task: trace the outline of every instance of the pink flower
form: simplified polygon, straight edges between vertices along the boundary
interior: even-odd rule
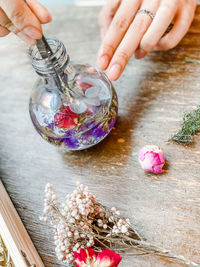
[[[74,252],[73,251],[75,259],[76,267],[117,267],[121,260],[122,259],[120,255],[115,253],[114,251],[107,249],[100,252],[95,252],[94,249],[89,248],[85,249],[81,249],[80,252],[81,253]]]
[[[165,156],[162,150],[158,146],[152,145],[146,145],[140,149],[138,157],[140,163],[142,167],[145,171],[151,172],[155,174],[162,173],[163,171],[162,167],[164,166],[165,160]]]

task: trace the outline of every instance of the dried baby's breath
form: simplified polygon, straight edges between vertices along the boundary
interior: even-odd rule
[[[178,256],[174,254],[169,250],[157,246],[148,242],[141,237],[137,230],[133,228],[129,220],[121,216],[119,211],[115,208],[108,208],[97,201],[95,196],[89,191],[88,187],[79,184],[72,194],[68,195],[63,203],[60,203],[57,196],[54,191],[53,185],[47,184],[45,191],[45,198],[44,217],[40,219],[47,221],[47,215],[50,215],[50,221],[53,226],[56,249],[55,249],[58,259],[71,266],[74,266],[74,251],[79,252],[81,248],[87,249],[89,246],[97,251],[107,248],[124,255],[146,255],[146,254],[164,257],[170,260],[188,265],[189,266],[200,267],[200,264],[191,261],[186,259],[182,256]]]

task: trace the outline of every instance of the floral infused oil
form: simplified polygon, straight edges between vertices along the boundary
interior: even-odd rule
[[[32,121],[37,131],[44,139],[53,144],[62,147],[65,151],[86,149],[100,142],[108,135],[115,123],[117,117],[118,105],[116,93],[111,83],[105,74],[87,64],[76,64],[69,61],[69,57],[63,44],[56,39],[48,39],[48,43],[53,52],[50,58],[42,58],[36,46],[32,47],[29,52],[32,64],[39,76],[40,76],[35,85],[31,96],[29,108]]]

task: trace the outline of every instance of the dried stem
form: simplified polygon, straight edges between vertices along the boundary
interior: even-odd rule
[[[117,245],[120,247],[118,248],[115,247],[115,251],[119,253],[126,253],[127,254],[126,250],[129,250],[133,248],[139,251],[141,251],[144,253],[129,253],[129,255],[150,255],[152,254],[156,256],[164,257],[179,263],[182,263],[189,266],[196,267],[200,267],[200,264],[191,261],[186,259],[182,256],[176,255],[170,251],[160,247],[155,246],[155,245],[148,242],[144,241],[132,227],[128,222],[127,224],[130,228],[132,234],[135,234],[132,236],[128,236],[121,234],[115,235],[117,234],[111,234],[111,231],[104,229],[100,228],[95,225],[89,225],[85,219],[85,223],[90,227],[95,240],[104,248],[111,248],[112,245]],[[56,206],[56,205],[52,203],[52,206],[57,214],[65,221],[66,221],[65,217],[61,214],[60,210]],[[98,205],[103,208],[113,216],[115,216],[117,219],[121,218],[120,216],[113,214],[113,212],[106,207],[105,207],[100,204]],[[73,225],[74,229],[76,229],[81,232],[85,233],[83,229],[74,224]],[[96,246],[94,248],[99,251],[103,248]],[[106,242],[110,243],[110,246],[104,243]],[[136,235],[137,239],[133,237]],[[108,227],[111,229],[112,231],[112,227]],[[69,224],[68,220],[66,223]]]
[[[73,265],[74,261],[74,257],[73,252],[78,251],[82,248],[87,248],[91,247],[98,251],[107,248],[126,255],[153,255],[169,259],[169,260],[187,265],[193,267],[200,267],[200,264],[186,259],[182,256],[176,255],[169,250],[159,247],[144,240],[134,228],[130,224],[129,220],[119,215],[119,211],[114,208],[110,209],[96,201],[95,196],[90,193],[87,187],[80,185],[72,194],[67,196],[67,201],[62,205],[58,202],[51,185],[48,185],[46,192],[47,199],[45,199],[46,206],[45,209],[45,214],[50,213],[51,215],[51,221],[54,225],[54,229],[56,244],[56,252],[59,259],[66,263]],[[137,252],[132,252],[133,248]]]

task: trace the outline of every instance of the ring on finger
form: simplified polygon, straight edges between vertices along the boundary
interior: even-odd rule
[[[139,9],[136,15],[136,16],[140,14],[145,14],[149,15],[149,17],[153,20],[155,17],[154,13],[151,11],[147,9]],[[171,23],[170,24],[166,30],[162,37],[163,37],[171,31],[174,25],[175,24]]]
[[[136,15],[136,16],[140,14],[146,14],[150,16],[152,20],[156,17],[155,16],[152,11],[151,11],[147,9],[139,9]]]

